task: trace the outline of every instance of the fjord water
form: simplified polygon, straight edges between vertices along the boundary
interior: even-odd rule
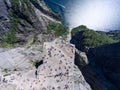
[[[64,24],[71,28],[81,25],[85,25],[89,28],[96,30],[108,31],[113,30],[120,30],[120,0],[45,0],[46,4],[54,11],[62,14],[63,18],[63,24]]]

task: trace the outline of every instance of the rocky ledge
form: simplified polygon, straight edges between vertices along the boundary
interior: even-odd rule
[[[44,43],[44,47],[42,59],[39,63],[39,66],[35,68],[29,69],[25,68],[25,64],[27,65],[28,62],[19,63],[20,62],[19,58],[22,56],[20,54],[16,53],[17,57],[19,61],[17,61],[13,58],[0,58],[1,60],[5,59],[6,60],[11,61],[10,59],[15,60],[15,62],[13,63],[13,60],[12,62],[8,62],[6,61],[6,64],[10,64],[14,65],[16,63],[18,63],[20,67],[21,66],[22,66],[21,70],[8,71],[6,72],[1,70],[0,79],[0,89],[3,90],[91,90],[90,86],[87,83],[84,78],[81,72],[78,68],[74,63],[74,61],[75,47],[72,45],[66,42],[59,39],[56,39],[56,40],[52,42],[48,42]],[[0,53],[5,53],[7,52],[12,53],[10,52],[15,51],[15,49],[11,50],[10,50]],[[2,69],[3,68],[7,69],[6,65],[3,65]],[[8,54],[8,56],[11,56],[11,54]],[[29,59],[26,60],[29,61]],[[31,64],[30,62],[29,65]],[[18,50],[17,48],[16,50]],[[21,59],[22,61],[22,58]]]

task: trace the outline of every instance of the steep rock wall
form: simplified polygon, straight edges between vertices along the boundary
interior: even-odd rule
[[[120,43],[116,43],[114,44],[106,45],[99,47],[94,48],[89,50],[89,55],[90,53],[92,57],[97,64],[102,68],[104,73],[108,80],[109,80],[114,84],[120,89],[119,82],[120,84],[120,78],[119,80],[120,74],[120,68],[119,70],[120,64]]]
[[[4,35],[5,35],[9,32],[14,31],[15,33],[16,39],[14,43],[19,43],[17,44],[23,45],[30,40],[35,36],[37,36],[39,34],[46,34],[47,32],[47,26],[49,22],[49,21],[54,22],[59,22],[60,20],[60,16],[54,13],[48,8],[47,7],[43,1],[44,0],[25,0],[27,1],[21,0],[1,0],[0,3],[0,34],[0,41],[1,43],[4,42]]]

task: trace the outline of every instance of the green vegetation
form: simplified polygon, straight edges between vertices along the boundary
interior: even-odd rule
[[[30,1],[31,0],[23,0],[21,1],[22,5],[21,9],[23,9],[21,11],[29,15],[28,11],[31,11],[29,12],[34,13],[33,9],[32,11],[32,7]],[[26,9],[26,7],[27,7],[27,8]]]
[[[13,47],[17,39],[16,34],[17,29],[19,20],[19,18],[15,17],[11,17],[11,20],[10,18],[12,26],[8,32],[4,35],[2,43],[0,46],[0,47],[4,47],[2,48],[7,47]]]
[[[11,28],[7,34],[6,34],[5,38],[5,42],[7,42],[9,44],[14,44],[16,41],[16,32],[18,27],[19,19],[20,18],[15,17],[13,18],[12,16],[11,21],[12,27]]]
[[[101,35],[98,33],[92,30],[86,30],[83,34],[83,39],[84,45],[91,47],[94,47],[106,44],[108,44],[116,42],[116,41],[109,37],[110,36],[105,35]]]
[[[16,30],[15,29],[11,29],[6,35],[4,39],[6,43],[10,44],[14,44],[16,41]]]
[[[25,46],[27,47],[25,48],[30,48],[33,44],[33,39],[32,39],[28,41]]]
[[[34,35],[33,41],[33,45],[38,39],[38,36],[36,35]]]
[[[118,36],[114,37],[110,37],[113,38],[115,41],[116,39],[119,43],[120,39],[120,36],[116,37]]]
[[[26,48],[28,48],[32,45],[38,40],[38,36],[37,35],[33,35],[35,36],[26,43]]]
[[[2,48],[7,47],[14,47],[14,45],[16,41],[16,33],[15,29],[10,29],[12,30],[8,30],[10,31],[4,36],[2,44],[1,43],[0,47],[4,47]]]
[[[11,0],[11,2],[13,10],[15,13],[16,14],[19,16],[21,12],[24,13],[28,14],[27,13],[27,11],[31,10],[31,5],[29,0]],[[31,14],[33,11],[32,9]],[[27,9],[28,8],[30,9]]]
[[[68,28],[63,25],[59,23],[49,22],[47,29],[48,27],[48,34],[52,34],[53,33],[56,37],[63,36],[63,37],[67,35],[68,33]]]
[[[83,30],[88,30],[88,28],[86,26],[82,25],[80,26],[79,26],[75,28],[72,29],[71,34],[72,36],[75,35],[76,32]]]
[[[93,30],[88,29],[87,27],[82,25],[83,26],[80,26],[76,28],[73,29],[71,33],[73,37],[75,34],[76,33],[79,31],[80,33],[82,30],[83,33],[81,37],[82,38],[81,43],[86,46],[90,47],[94,47],[106,44],[114,43],[118,41],[116,40],[115,40],[108,36],[104,34],[100,34]]]
[[[11,0],[11,3],[14,8],[14,9],[18,9],[20,5],[20,3],[21,1],[23,5],[23,2],[27,4],[29,4],[29,0]]]
[[[17,0],[11,0],[11,3],[15,10],[16,9],[19,7],[19,1]]]
[[[115,40],[116,40],[120,41],[120,30],[113,30],[115,31],[110,31],[106,33],[106,34]]]

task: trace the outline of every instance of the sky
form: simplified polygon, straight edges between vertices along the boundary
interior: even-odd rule
[[[120,0],[48,0],[50,1],[58,3],[66,7],[62,8],[64,12],[62,12],[63,17],[64,21],[63,19],[64,24],[70,27],[71,28],[73,28],[80,25],[85,25],[89,28],[91,29],[104,31],[115,30],[120,30]],[[53,5],[55,6],[54,8],[57,6]]]

